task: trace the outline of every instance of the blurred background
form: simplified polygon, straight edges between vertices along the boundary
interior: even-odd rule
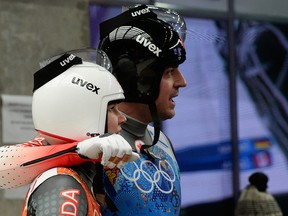
[[[100,22],[116,15],[122,11],[122,7],[142,3],[176,10],[185,18],[187,29],[185,44],[187,52],[187,61],[180,67],[187,81],[187,87],[181,91],[177,98],[176,115],[173,119],[163,122],[162,129],[173,142],[181,172],[182,196],[182,216],[191,215],[202,216],[232,216],[240,192],[248,183],[248,177],[252,172],[261,171],[269,176],[268,191],[275,196],[284,214],[288,216],[288,101],[288,2],[284,0],[229,0],[163,0],[157,1],[93,0],[0,0],[0,43],[1,57],[0,64],[1,120],[0,145],[16,144],[32,139],[35,134],[31,118],[31,101],[33,82],[33,73],[38,70],[40,61],[55,54],[68,50],[92,46],[96,48],[99,40],[98,27]],[[26,188],[0,191],[0,215],[11,216],[20,215]],[[17,116],[21,115],[21,122]]]

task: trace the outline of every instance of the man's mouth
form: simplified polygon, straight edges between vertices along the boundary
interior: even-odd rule
[[[175,98],[179,95],[173,95],[172,98],[171,96],[169,100],[172,102],[175,102],[174,99]]]
[[[178,96],[177,95],[173,95],[175,96],[172,96],[169,100],[175,107],[176,103],[174,99],[176,99],[174,98]]]

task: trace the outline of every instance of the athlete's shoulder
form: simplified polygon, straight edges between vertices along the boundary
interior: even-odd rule
[[[170,145],[172,145],[172,144],[168,136],[162,131],[160,131],[159,140],[162,142],[166,143]],[[154,127],[150,125],[149,126],[148,124],[147,129],[149,133],[153,138],[154,135]]]
[[[42,189],[39,191],[54,189],[59,189],[64,190],[68,188],[82,188],[81,183],[80,184],[81,179],[77,173],[72,169],[70,168],[61,167],[57,167],[48,170],[39,175],[33,182],[30,187],[28,193],[32,194],[32,193],[40,188]]]
[[[42,135],[38,135],[33,139],[24,143],[18,144],[16,145],[18,146],[22,146],[26,147],[25,146],[29,147],[36,146],[44,146],[48,144],[44,137],[40,136]]]
[[[42,213],[49,212],[52,214],[51,210],[60,211],[56,215],[66,215],[66,213],[73,213],[73,215],[87,215],[88,203],[86,192],[87,192],[81,183],[77,180],[77,176],[74,176],[73,170],[68,168],[54,168],[49,170],[38,176],[32,184],[28,192],[26,199],[26,207],[28,211],[32,212],[30,211],[44,212]]]
[[[174,159],[176,159],[175,151],[172,143],[168,136],[165,134],[163,133],[165,132],[160,131],[159,139],[158,143],[160,143],[159,147],[160,146],[162,146],[165,150],[166,148],[166,152],[170,151],[169,152],[173,155]],[[150,125],[149,126],[148,124],[147,129],[151,137],[155,136],[154,135],[154,127]]]
[[[148,130],[150,134],[154,134],[154,127],[151,125],[147,125],[147,130]],[[162,136],[168,139],[167,135],[162,131],[160,129],[160,136]]]

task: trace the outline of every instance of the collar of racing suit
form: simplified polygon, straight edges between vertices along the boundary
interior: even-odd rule
[[[146,144],[152,144],[152,139],[147,129],[147,124],[145,124],[129,116],[125,115],[125,116],[127,119],[127,121],[121,126],[122,128],[121,134],[128,142],[131,146],[134,152],[136,150],[135,145],[135,140],[141,140]]]

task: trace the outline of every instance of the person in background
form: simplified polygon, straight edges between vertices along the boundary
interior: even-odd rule
[[[260,215],[267,216],[283,216],[282,212],[277,202],[274,197],[267,192],[268,182],[268,176],[261,172],[256,172],[249,176],[249,182],[250,184],[246,186],[241,193],[241,194],[236,207],[235,216],[256,216]]]
[[[103,189],[99,186],[97,190],[105,196],[105,203],[101,206],[103,215],[176,215],[180,215],[181,201],[180,174],[172,144],[169,139],[160,129],[160,122],[174,117],[176,103],[174,99],[178,96],[180,88],[186,87],[186,81],[178,67],[186,60],[186,53],[182,39],[176,30],[169,24],[158,18],[156,14],[145,5],[141,5],[129,9],[121,14],[100,24],[100,35],[101,41],[98,48],[106,52],[112,63],[114,74],[124,90],[125,100],[118,105],[120,111],[125,114],[127,121],[122,126],[121,134],[129,143],[134,151],[139,152],[140,160],[127,162],[123,168],[105,168],[103,176]],[[57,156],[49,159],[52,167],[59,163]],[[31,168],[31,164],[22,164],[27,170]],[[62,156],[69,157],[66,151]],[[41,166],[36,162],[33,166]],[[64,166],[71,166],[66,162]]]

